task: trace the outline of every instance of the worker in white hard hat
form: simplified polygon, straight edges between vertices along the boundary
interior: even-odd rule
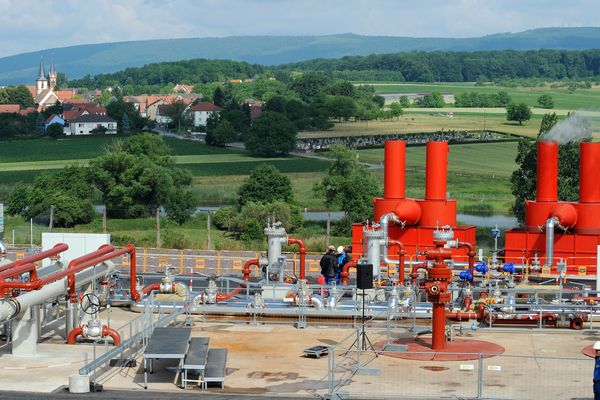
[[[340,284],[341,277],[341,273],[342,269],[347,262],[350,261],[350,256],[346,253],[345,249],[346,250],[344,246],[338,246],[336,253],[338,266],[335,272],[335,274],[336,284]]]
[[[337,266],[337,258],[335,254],[335,247],[331,245],[327,247],[327,252],[323,256],[320,261],[321,273],[324,278],[327,285],[331,284],[335,278],[335,273]]]
[[[600,341],[596,341],[593,346],[595,353],[595,366],[593,379],[593,383],[594,399],[596,400],[600,400]]]

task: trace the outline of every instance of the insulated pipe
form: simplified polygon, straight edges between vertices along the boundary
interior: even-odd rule
[[[401,199],[405,198],[405,159],[406,143],[400,140],[392,141],[387,140],[384,145],[384,199]]]
[[[42,260],[46,258],[55,256],[62,252],[68,250],[69,246],[63,243],[59,243],[61,244],[56,244],[53,248],[34,254],[4,265],[0,266],[0,272],[4,271],[11,268],[24,264],[29,263],[33,263]]]
[[[446,200],[447,169],[449,148],[447,142],[426,142],[426,177],[425,200]]]
[[[546,256],[545,266],[553,266],[554,250],[554,235],[556,220],[555,218],[549,218],[546,223],[545,228],[546,237],[546,241],[545,258]]]
[[[299,279],[305,279],[305,275],[306,255],[307,249],[304,243],[301,239],[295,238],[288,236],[288,238],[287,245],[290,246],[295,244],[299,245],[299,247],[298,251],[300,255],[300,270]]]
[[[260,267],[258,258],[254,258],[256,259],[250,259],[246,261],[242,270],[243,274],[243,278],[247,283],[249,280],[251,271],[250,266],[254,265],[258,267]]]
[[[536,193],[536,201],[541,202],[554,202],[558,200],[558,191],[557,187],[558,171],[558,142],[549,142],[539,141],[537,144],[537,170]]]
[[[600,185],[598,182],[600,175],[600,143],[596,142],[582,142],[580,145],[580,186],[579,203],[600,203]]]
[[[348,282],[350,274],[349,272],[350,268],[356,268],[357,264],[357,260],[350,260],[344,265],[340,274],[341,278],[341,284],[344,285],[348,285]]]
[[[68,280],[64,278],[47,284],[43,286],[40,290],[34,290],[20,295],[20,296],[6,300],[0,302],[0,321],[5,321],[20,313],[22,311],[33,305],[40,304],[50,299],[63,295],[68,287]],[[104,262],[93,269],[89,268],[76,274],[76,287],[81,287],[86,285],[99,278],[104,277],[115,270],[114,264],[110,262]]]

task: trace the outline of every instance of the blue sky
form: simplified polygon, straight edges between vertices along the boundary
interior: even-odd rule
[[[233,36],[240,35],[313,35],[343,33],[371,35],[438,37],[465,37],[504,32],[516,32],[539,27],[600,26],[600,0],[326,0],[55,0],[0,0],[0,56],[42,49],[80,44],[163,38]]]

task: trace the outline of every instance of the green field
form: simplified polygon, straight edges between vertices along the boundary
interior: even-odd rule
[[[424,84],[406,83],[408,84],[390,83],[368,83],[374,86],[377,93],[400,93],[404,92],[408,93],[437,91],[443,93],[453,93],[455,96],[461,93],[468,92],[474,92],[488,94],[492,94],[502,90],[508,92],[513,101],[518,102],[524,102],[533,107],[537,105],[537,98],[543,94],[548,94],[552,96],[555,104],[555,109],[578,110],[600,110],[600,88],[594,87],[591,89],[578,89],[572,92],[565,88],[536,87],[534,88],[510,88],[499,86],[477,86],[473,83],[464,83]]]

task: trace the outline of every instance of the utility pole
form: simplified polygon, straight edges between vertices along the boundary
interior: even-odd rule
[[[49,232],[52,232],[53,226],[54,213],[55,207],[54,205],[51,205],[50,210],[49,226],[48,228]]]
[[[102,222],[103,232],[104,233],[108,232],[107,231],[107,210],[105,205],[103,212]]]
[[[157,227],[156,236],[156,247],[159,248],[161,247],[160,225],[160,207],[157,207],[156,212],[156,229]]]
[[[211,251],[211,212],[212,211],[208,210],[207,215],[207,249]]]
[[[330,236],[331,220],[331,216],[329,210],[327,213],[326,233],[327,246],[328,245],[330,245]]]

